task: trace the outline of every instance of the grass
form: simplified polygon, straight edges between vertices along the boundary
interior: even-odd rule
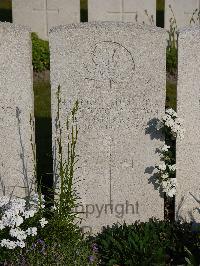
[[[172,109],[176,110],[176,95],[177,93],[176,88],[176,84],[169,81],[167,81],[166,92],[167,90],[166,101],[166,107],[169,108],[174,108]]]
[[[157,0],[157,10],[162,11],[164,11],[165,0]]]
[[[5,22],[5,21],[8,22],[12,22],[12,1],[10,0],[0,0],[0,21]]]
[[[157,8],[156,13],[156,24],[159,28],[160,27],[164,28],[164,0],[157,0],[156,3]]]
[[[45,82],[46,81],[39,81],[41,82],[34,83],[34,87],[35,103],[34,107],[35,109],[35,116],[37,117],[46,118],[50,118],[51,116],[51,96],[50,87],[50,83],[49,81]]]
[[[0,8],[3,9],[12,9],[12,0],[1,0],[0,3]]]
[[[53,183],[53,171],[52,148],[52,142],[51,135],[52,137],[51,114],[51,98],[50,81],[40,81],[38,82],[34,82],[34,105],[36,136],[36,145],[37,167],[37,177],[38,181],[41,181],[43,187],[42,192],[44,195],[47,192],[46,187],[51,187]]]

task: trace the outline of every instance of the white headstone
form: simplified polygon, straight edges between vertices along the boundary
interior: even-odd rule
[[[179,43],[178,52],[178,76],[177,99],[177,110],[179,117],[184,119],[185,136],[183,140],[177,140],[176,164],[177,164],[177,184],[176,207],[176,218],[191,221],[195,220],[195,221],[200,222],[200,165],[200,142],[199,138],[200,130],[200,125],[199,121],[200,113],[200,90],[199,92],[200,84],[200,27],[195,27],[182,30],[179,32],[178,45]]]
[[[31,142],[34,146],[34,130],[31,122],[30,121],[30,116],[34,119],[33,105],[33,93],[32,70],[32,57],[30,32],[26,28],[8,23],[0,23],[0,106],[0,162],[0,195],[8,195],[12,194],[16,196],[21,196],[28,195],[34,187],[34,157]]]
[[[163,220],[163,199],[150,181],[152,168],[159,162],[159,157],[155,150],[162,145],[161,137],[155,130],[149,129],[152,134],[148,134],[148,123],[152,120],[159,118],[164,114],[165,98],[165,65],[166,33],[163,29],[129,23],[102,22],[104,23],[86,23],[53,28],[50,34],[51,69],[53,135],[53,146],[55,162],[55,173],[58,173],[57,166],[58,156],[56,142],[58,136],[56,132],[57,102],[56,92],[59,85],[61,85],[60,122],[64,133],[66,129],[65,125],[67,116],[70,112],[76,100],[79,100],[79,110],[77,115],[79,131],[77,149],[79,157],[75,174],[75,181],[80,176],[80,181],[76,187],[82,202],[78,210],[84,212],[82,226],[88,228],[90,232],[100,231],[101,227],[105,225],[110,225],[115,222],[123,222],[132,223],[137,220],[146,221],[153,216]],[[63,150],[67,151],[66,137],[64,134],[63,145]]]
[[[13,23],[18,24],[30,26],[32,31],[38,33],[39,37],[43,39],[48,39],[48,33],[51,27],[58,25],[67,24],[69,23],[80,22],[80,0],[12,0],[12,7]]]
[[[156,25],[156,0],[100,0],[102,1],[96,0],[88,0],[88,21],[115,21],[130,22],[134,22],[150,24]]]
[[[193,16],[194,19],[196,24],[197,22],[197,25],[200,21],[196,18],[198,18],[198,12],[200,9],[200,0],[165,0],[165,27],[168,31],[170,28],[170,20],[174,20],[175,17],[177,28],[178,28],[190,25],[190,21]],[[195,11],[196,9],[196,13]]]

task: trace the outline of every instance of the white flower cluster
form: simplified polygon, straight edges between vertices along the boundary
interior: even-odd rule
[[[13,249],[17,247],[25,248],[25,241],[28,236],[33,236],[37,235],[37,227],[30,227],[23,231],[20,227],[23,223],[25,219],[32,217],[37,213],[40,207],[43,208],[45,207],[44,202],[44,196],[39,197],[38,194],[34,194],[30,199],[28,203],[23,199],[19,198],[15,198],[11,199],[8,197],[4,196],[0,198],[0,212],[1,210],[0,230],[3,230],[5,228],[10,228],[9,235],[16,240],[3,239],[0,243],[1,246],[9,249]],[[39,220],[42,228],[48,223],[44,218]]]
[[[182,119],[177,117],[177,113],[172,109],[171,108],[166,110],[166,114],[162,117],[162,120],[158,122],[156,126],[157,130],[159,130],[164,127],[168,127],[170,129],[173,136],[173,137],[178,138],[176,137],[180,138],[180,140],[184,138],[185,129],[183,127],[183,121]]]
[[[171,165],[163,161],[161,164],[156,167],[158,171],[159,175],[159,180],[157,180],[157,184],[158,182],[161,187],[163,192],[164,192],[168,195],[166,196],[172,197],[175,195],[176,191],[176,178],[170,178],[169,175],[170,172],[175,172],[176,168],[176,166],[175,164]],[[166,151],[167,153],[170,147],[170,146],[165,145],[161,148],[161,152],[165,153]]]

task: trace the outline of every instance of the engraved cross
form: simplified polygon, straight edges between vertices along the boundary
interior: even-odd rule
[[[44,2],[44,4],[42,9],[39,9],[33,8],[33,12],[43,12],[45,22],[44,23],[45,27],[45,31],[48,37],[48,17],[49,13],[55,13],[59,14],[59,9],[48,9],[48,5],[47,1],[49,0],[44,0],[43,4]]]
[[[126,15],[129,14],[135,14],[135,18],[137,16],[137,12],[135,11],[133,12],[129,11],[125,11],[125,0],[121,0],[121,6],[120,11],[115,11],[117,12],[113,11],[107,11],[108,14],[120,14],[121,16],[121,21],[124,22],[125,20]]]

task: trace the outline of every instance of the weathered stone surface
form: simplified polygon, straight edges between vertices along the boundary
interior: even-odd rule
[[[145,24],[156,25],[156,0],[100,0],[102,1],[96,0],[88,0],[88,21],[112,21],[133,22],[137,22],[141,23],[145,22]]]
[[[32,135],[34,141],[34,133],[30,124],[30,114],[33,118],[33,108],[32,69],[31,42],[30,33],[28,29],[8,23],[0,23],[0,108],[1,110],[0,115],[0,195],[10,195],[13,191],[13,195],[20,196],[28,195],[34,182],[34,165],[33,154],[30,140]]]
[[[189,25],[190,25],[190,20],[192,25],[194,22],[198,24],[199,24],[198,14],[199,8],[200,10],[200,0],[165,0],[165,28],[169,30],[170,28],[170,20],[173,21],[175,17],[177,27],[179,28],[182,27]],[[191,18],[195,19],[193,20],[195,21],[191,21]],[[196,13],[195,11],[196,9]]]
[[[190,221],[195,220],[200,222],[200,217],[199,210],[200,206],[198,200],[200,200],[200,143],[199,139],[200,127],[199,119],[200,109],[199,102],[200,104],[200,96],[199,92],[200,82],[200,30],[198,26],[193,28],[187,28],[179,32],[178,45],[179,43],[178,66],[178,76],[177,99],[177,110],[179,117],[184,119],[185,136],[183,140],[177,139],[177,152],[176,156],[177,164],[177,185],[176,208],[176,218]]]
[[[44,39],[48,39],[48,33],[51,27],[59,25],[71,23],[80,22],[80,0],[12,0],[12,7],[13,23],[18,24],[30,26],[32,31],[39,34],[40,38]]]
[[[159,193],[149,181],[153,167],[159,162],[159,156],[155,151],[162,143],[161,137],[153,128],[148,126],[149,122],[163,115],[165,103],[165,59],[166,39],[165,31],[157,28],[129,23],[87,23],[74,25],[55,27],[50,33],[51,69],[53,133],[53,144],[54,158],[58,158],[56,142],[57,135],[56,131],[57,101],[56,93],[59,85],[61,86],[60,121],[64,132],[66,118],[78,98],[79,103],[79,110],[77,116],[79,131],[77,149],[79,159],[75,173],[75,181],[79,177],[79,181],[75,186],[81,199],[81,206],[77,209],[84,212],[82,226],[92,232],[99,231],[102,226],[125,221],[130,224],[136,220],[146,221],[152,216],[163,219],[163,199]],[[63,139],[63,150],[67,152],[66,132]],[[58,165],[56,159],[54,171],[58,174]]]

